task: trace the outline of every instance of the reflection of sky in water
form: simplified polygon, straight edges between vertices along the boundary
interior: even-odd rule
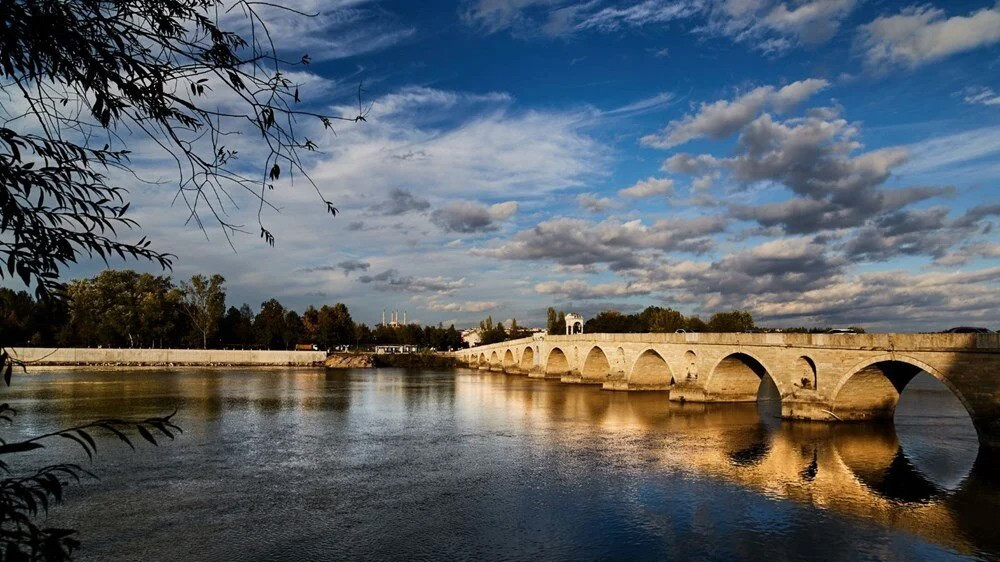
[[[978,437],[960,400],[950,392],[944,384],[925,373],[921,373],[910,382],[900,399],[895,416],[894,424],[902,446],[909,460],[936,484],[950,490],[956,489],[968,473],[978,451]]]
[[[756,405],[682,405],[667,402],[662,393],[616,393],[547,381],[463,371],[459,374],[400,371],[189,371],[40,374],[18,379],[5,398],[21,411],[18,429],[45,430],[101,416],[150,415],[178,408],[185,435],[163,448],[141,447],[135,455],[105,440],[94,468],[103,479],[72,490],[70,502],[55,510],[50,524],[75,526],[83,532],[82,560],[216,560],[411,559],[415,558],[550,559],[899,559],[1000,556],[1000,542],[993,527],[1000,499],[995,473],[975,459],[976,437],[964,409],[935,381],[915,381],[900,403],[896,431],[887,425],[791,423],[761,416]],[[42,456],[53,460],[81,454],[59,442]]]

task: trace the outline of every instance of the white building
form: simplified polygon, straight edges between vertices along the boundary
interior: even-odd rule
[[[480,344],[482,340],[481,333],[477,327],[472,329],[466,329],[461,332],[461,337],[462,341],[468,345],[469,347],[473,347]]]
[[[568,313],[565,315],[566,333],[567,335],[576,334],[583,334],[584,319],[583,316],[573,313]]]

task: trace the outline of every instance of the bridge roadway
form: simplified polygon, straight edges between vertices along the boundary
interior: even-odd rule
[[[902,390],[921,370],[943,382],[964,404],[971,417],[982,447],[1000,450],[1000,334],[786,334],[775,333],[597,334],[538,336],[471,348],[454,353],[460,362],[470,367],[560,380],[567,383],[598,384],[608,390],[633,391],[664,391],[672,402],[747,402],[756,400],[759,385],[767,376],[773,381],[781,397],[783,418],[837,422],[891,419]]]

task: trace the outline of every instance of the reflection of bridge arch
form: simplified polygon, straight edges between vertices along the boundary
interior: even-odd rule
[[[528,345],[524,350],[521,357],[520,364],[520,370],[525,373],[527,373],[531,370],[534,365],[534,353],[533,349]]]
[[[628,388],[634,389],[665,390],[675,382],[672,371],[664,358],[657,352],[652,349],[646,349],[636,360],[628,377]]]
[[[927,364],[912,357],[898,354],[885,354],[864,361],[852,368],[839,382],[831,394],[833,411],[839,418],[847,420],[882,419],[892,419],[901,394],[905,387],[919,372],[924,371],[943,383],[960,401],[975,422],[974,412],[965,397],[941,372]]]
[[[727,355],[710,370],[705,385],[705,394],[721,401],[732,402],[747,402],[756,400],[760,384],[767,377],[774,381],[781,396],[785,395],[784,390],[759,359],[747,353],[741,351]]]
[[[586,358],[581,373],[581,382],[588,383],[602,383],[610,377],[611,373],[611,368],[609,360],[603,350],[600,347],[596,346],[591,349]]]
[[[550,352],[547,359],[544,370],[544,374],[547,376],[561,376],[568,373],[570,370],[569,363],[566,355],[559,347],[554,347]]]

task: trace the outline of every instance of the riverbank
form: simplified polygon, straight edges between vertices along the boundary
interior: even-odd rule
[[[327,368],[339,369],[362,368],[421,368],[438,369],[455,368],[457,364],[454,357],[430,353],[398,354],[344,353],[333,353],[323,362]]]
[[[31,366],[138,366],[148,367],[199,366],[219,367],[228,366],[322,366],[327,354],[321,351],[183,349],[88,348],[7,348],[11,356]]]

